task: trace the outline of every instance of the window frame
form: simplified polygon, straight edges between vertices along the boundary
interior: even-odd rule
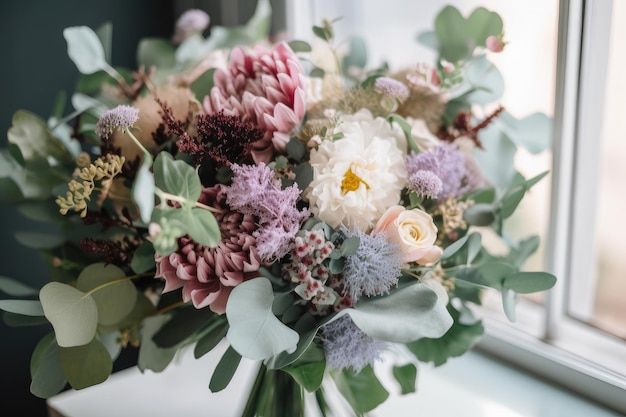
[[[499,308],[479,308],[487,332],[475,347],[515,366],[525,369],[547,380],[570,389],[584,397],[626,414],[626,403],[623,398],[626,387],[626,363],[618,358],[626,358],[626,342],[571,316],[568,311],[571,306],[577,306],[577,317],[584,317],[592,310],[595,260],[593,236],[595,212],[594,199],[588,197],[597,191],[600,148],[593,139],[598,138],[598,126],[602,126],[605,88],[599,88],[598,80],[606,80],[613,0],[559,0],[559,14],[552,158],[550,211],[546,245],[547,270],[559,277],[556,286],[547,293],[544,306],[519,298],[517,308],[518,320],[514,323],[508,322]],[[307,39],[316,14],[313,0],[286,1],[287,33],[294,38]]]

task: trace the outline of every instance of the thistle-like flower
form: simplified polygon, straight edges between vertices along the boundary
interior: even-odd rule
[[[101,139],[106,140],[116,130],[126,130],[132,127],[137,122],[139,110],[133,106],[125,105],[118,105],[118,106],[106,112],[98,121],[96,125],[96,133]]]
[[[175,28],[175,32],[172,38],[172,43],[179,44],[191,36],[196,33],[201,33],[206,29],[207,29],[210,23],[210,16],[205,11],[198,9],[190,9],[181,14],[176,23]]]
[[[409,188],[413,190],[418,196],[427,198],[436,199],[439,194],[441,193],[443,186],[442,180],[437,175],[431,171],[425,170],[418,170],[409,177]]]

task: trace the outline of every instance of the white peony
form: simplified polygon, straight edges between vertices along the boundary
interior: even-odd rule
[[[367,232],[389,207],[399,203],[401,190],[406,186],[407,174],[404,161],[407,151],[407,144],[403,132],[396,126],[392,126],[384,118],[374,118],[368,110],[362,110],[353,115],[342,117],[342,121],[333,133],[343,133],[344,137],[335,141],[325,140],[311,154],[310,160],[314,173],[314,179],[305,191],[305,196],[309,201],[311,209],[317,218],[336,228],[341,224],[351,229],[358,228]]]

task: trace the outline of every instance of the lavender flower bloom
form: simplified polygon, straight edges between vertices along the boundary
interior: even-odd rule
[[[181,14],[176,23],[174,35],[172,39],[172,43],[179,44],[195,33],[201,33],[209,26],[210,18],[208,14],[202,10],[198,9],[191,9]]]
[[[256,239],[259,256],[265,261],[270,262],[286,255],[290,249],[290,244],[299,230],[301,222],[311,214],[306,208],[300,211],[295,207],[300,195],[300,191],[296,184],[283,190],[280,181],[274,177],[273,171],[262,162],[258,165],[250,166],[231,165],[231,169],[234,173],[232,185],[225,189],[227,196],[227,204],[232,208],[244,214],[252,215],[257,217],[258,229],[253,233]]]
[[[429,171],[436,175],[442,182],[442,187],[437,197],[440,201],[449,197],[457,197],[470,191],[475,189],[480,179],[476,177],[475,171],[470,171],[467,166],[466,156],[453,144],[449,143],[444,143],[429,151],[417,154],[413,153],[406,158],[406,167],[410,178],[421,170]]]
[[[434,199],[441,193],[443,186],[442,180],[437,175],[431,171],[423,170],[419,170],[409,177],[409,187],[419,196]]]
[[[403,83],[399,81],[392,78],[386,77],[380,77],[376,79],[374,86],[377,91],[390,97],[403,101],[407,99],[410,95],[410,91],[408,87]]]
[[[320,330],[320,336],[324,346],[326,361],[328,366],[339,370],[350,367],[357,373],[361,371],[364,367],[380,358],[380,353],[387,347],[385,342],[367,335],[355,325],[349,315],[344,316],[323,326]]]
[[[388,242],[384,233],[369,235],[357,229],[355,232],[349,232],[345,227],[342,231],[349,237],[357,236],[360,240],[356,253],[347,257],[344,267],[344,284],[351,299],[355,302],[363,295],[368,296],[382,295],[388,292],[391,287],[397,284],[403,264],[401,256],[401,251],[396,244]]]
[[[119,105],[114,108],[105,112],[103,116],[97,121],[95,133],[102,139],[105,140],[112,134],[114,130],[119,129],[121,130],[130,128],[137,122],[138,118],[139,109],[128,105]]]

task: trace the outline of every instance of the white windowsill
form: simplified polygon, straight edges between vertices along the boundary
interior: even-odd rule
[[[607,417],[620,415],[589,402],[565,390],[509,366],[479,352],[470,352],[459,358],[455,358],[438,368],[422,364],[418,371],[418,392],[407,396],[394,395],[398,388],[383,381],[393,395],[372,413],[372,417],[406,417],[418,415],[440,417],[456,416],[471,417],[544,417],[568,416]],[[118,372],[103,384],[79,391],[67,391],[48,400],[52,416],[75,417],[131,417],[149,415],[153,417],[189,416],[236,417],[241,411],[256,371],[255,363],[244,360],[226,391],[215,394],[209,393],[208,384],[220,351],[211,353],[196,361],[190,353],[182,355],[173,366],[160,373],[147,372],[142,374],[135,368]]]

